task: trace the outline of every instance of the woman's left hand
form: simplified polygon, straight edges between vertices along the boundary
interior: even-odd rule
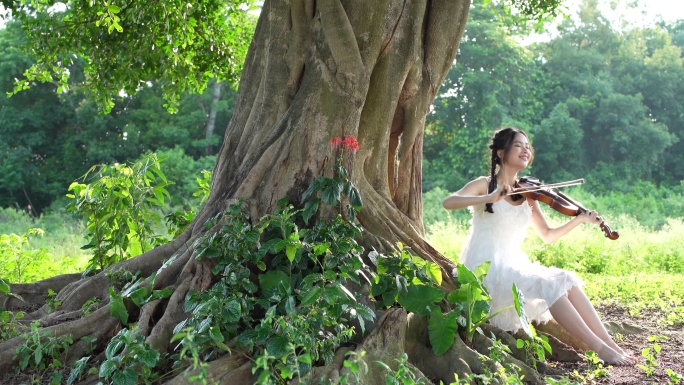
[[[597,211],[593,210],[588,210],[590,211],[586,211],[578,216],[584,223],[601,224],[602,220],[598,215]]]

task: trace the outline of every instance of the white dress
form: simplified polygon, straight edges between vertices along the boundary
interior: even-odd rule
[[[494,213],[484,212],[485,205],[471,207],[472,223],[469,236],[460,259],[465,266],[473,270],[487,260],[491,262],[489,272],[483,283],[490,293],[490,315],[513,304],[512,287],[513,282],[523,294],[526,303],[524,309],[530,322],[543,323],[553,319],[548,309],[557,300],[564,295],[575,285],[583,286],[582,280],[574,273],[553,267],[547,267],[532,261],[521,249],[522,243],[527,235],[532,209],[526,201],[518,205],[512,204],[502,199],[492,204]],[[490,323],[506,331],[516,331],[521,328],[521,322],[514,309],[509,309],[491,319]]]

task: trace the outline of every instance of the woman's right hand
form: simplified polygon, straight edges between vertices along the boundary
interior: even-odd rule
[[[493,203],[498,201],[502,199],[507,195],[513,193],[513,189],[514,189],[511,185],[507,184],[501,184],[503,185],[498,185],[496,189],[486,196],[491,199],[490,202]]]

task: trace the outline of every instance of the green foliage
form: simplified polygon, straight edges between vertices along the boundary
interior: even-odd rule
[[[334,350],[357,332],[347,321],[354,320],[363,333],[366,322],[374,317],[373,311],[345,286],[349,283],[359,284],[369,276],[360,257],[362,250],[354,238],[360,234],[360,228],[338,215],[330,221],[317,221],[308,228],[300,228],[296,223],[303,223],[303,210],[295,210],[283,200],[277,212],[268,215],[252,225],[239,205],[230,206],[229,211],[209,222],[207,228],[218,226],[218,231],[200,240],[197,247],[198,259],[211,259],[214,263],[212,271],[219,279],[208,291],[200,292],[191,291],[186,298],[185,310],[191,313],[191,317],[177,326],[173,340],[181,342],[176,361],[188,358],[195,368],[202,368],[202,362],[230,349],[224,342],[235,338],[238,344],[255,356],[254,371],[259,374],[259,383],[278,383],[305,375],[315,362],[330,362]],[[258,277],[256,282],[249,278],[254,274]],[[200,369],[200,377],[196,379],[204,382]]]
[[[346,214],[350,221],[354,221],[356,214],[362,207],[362,201],[358,189],[354,186],[346,169],[342,165],[344,157],[340,156],[337,161],[333,169],[335,175],[331,177],[320,176],[306,189],[301,198],[306,201],[303,211],[303,220],[307,224],[312,217],[318,210],[320,203],[322,202],[328,205],[334,205],[339,204],[339,211],[342,212],[342,206],[344,201],[343,196],[347,197]]]
[[[49,331],[42,331],[38,322],[31,323],[31,331],[20,335],[25,340],[24,344],[18,347],[13,358],[18,360],[18,369],[23,370],[29,368],[46,372],[63,366],[66,361],[66,354],[69,347],[74,341],[68,336],[53,337]]]
[[[673,385],[678,384],[684,381],[684,376],[681,374],[673,370],[668,368],[667,370],[666,368],[666,375],[667,375],[669,379],[667,383],[667,385]]]
[[[16,82],[13,93],[27,89],[35,81],[58,83],[58,92],[69,91],[69,70],[82,61],[86,75],[81,84],[103,110],[110,111],[114,104],[113,99],[123,90],[129,95],[133,95],[147,82],[160,81],[169,112],[177,111],[179,97],[184,90],[201,92],[212,78],[226,79],[233,82],[237,81],[255,23],[248,11],[253,7],[250,0],[239,0],[227,2],[209,0],[192,2],[191,6],[183,2],[133,2],[113,1],[102,3],[46,2],[37,0],[23,2],[3,1],[4,7],[12,11],[14,17],[20,19],[27,36],[26,48],[38,61],[24,72],[24,78]]]
[[[527,362],[531,362],[535,370],[537,366],[537,362],[544,362],[546,359],[546,354],[552,354],[552,349],[548,342],[548,336],[538,334],[532,325],[528,325],[531,332],[528,339],[516,339],[516,348],[524,350],[528,359]]]
[[[0,307],[0,342],[11,339],[19,335],[23,325],[21,325],[19,321],[26,315],[20,311],[16,312],[6,311]],[[6,281],[0,277],[0,293],[2,293],[6,296],[21,299],[21,297],[11,293],[9,282]]]
[[[102,301],[101,299],[97,297],[93,297],[85,302],[84,303],[81,307],[81,308],[83,312],[83,317],[86,317],[101,306]]]
[[[34,249],[30,247],[31,239],[36,236],[43,236],[44,230],[37,228],[32,228],[27,230],[25,234],[21,235],[15,234],[0,234],[0,276],[10,282],[20,283],[31,282],[44,278],[50,277],[65,271],[71,271],[75,269],[74,263],[77,262],[72,259],[63,259],[55,260],[50,252],[44,248]]]
[[[50,289],[48,289],[48,293],[47,297],[45,301],[45,309],[46,313],[50,313],[54,311],[59,307],[61,306],[62,302],[61,300],[57,300],[56,298],[57,294],[54,290]]]
[[[145,336],[136,334],[135,330],[123,329],[116,335],[112,338],[105,351],[106,358],[99,367],[99,376],[106,384],[123,385],[152,384],[159,376],[152,370],[161,363],[162,358],[158,350],[151,348],[145,341]]]
[[[492,335],[493,344],[489,349],[489,357],[483,356],[479,356],[482,363],[482,373],[478,374],[472,373],[467,375],[463,378],[459,378],[458,375],[455,375],[456,382],[449,383],[450,385],[479,383],[480,384],[520,384],[524,383],[524,377],[520,373],[520,368],[513,364],[506,362],[508,357],[511,353],[510,348]],[[498,367],[498,370],[493,371],[491,367]]]
[[[374,361],[378,366],[384,369],[388,373],[385,379],[385,384],[390,385],[406,385],[410,384],[412,385],[427,384],[431,382],[426,378],[408,362],[408,355],[404,352],[401,358],[396,361],[397,370],[394,370],[384,362],[378,361]]]
[[[114,286],[110,287],[108,292],[109,296],[109,309],[112,316],[120,320],[122,324],[127,325],[129,315],[125,301],[131,301],[136,307],[141,307],[152,300],[168,298],[172,293],[169,287],[158,290],[152,290],[156,277],[156,273],[154,273],[146,279],[136,279],[137,273],[132,277],[129,275],[123,275],[128,281],[122,285],[121,291],[116,291],[117,280],[113,279]],[[125,270],[118,270],[121,272],[125,274]]]
[[[522,297],[522,293],[518,291],[516,285],[513,283],[512,292],[514,301],[514,305],[509,306],[490,315],[490,301],[489,292],[483,283],[484,278],[488,272],[490,263],[486,262],[471,271],[464,265],[459,263],[456,269],[456,280],[460,286],[455,290],[448,294],[447,299],[452,303],[456,305],[458,310],[462,311],[463,315],[457,319],[459,324],[465,328],[466,337],[467,341],[471,342],[476,331],[481,333],[480,326],[495,316],[509,309],[514,308],[520,318],[522,328],[529,337],[534,337],[529,328],[529,323],[523,310],[524,302]]]
[[[93,250],[93,257],[90,262],[89,269],[102,269],[118,262],[140,254],[157,245],[164,240],[155,234],[153,226],[160,224],[160,217],[152,208],[164,206],[165,198],[169,196],[166,187],[169,183],[160,167],[161,160],[154,154],[149,154],[133,165],[94,166],[81,179],[85,181],[93,180],[87,184],[75,182],[70,185],[68,197],[74,199],[67,208],[83,217],[87,222],[86,228],[88,244],[82,248]]]

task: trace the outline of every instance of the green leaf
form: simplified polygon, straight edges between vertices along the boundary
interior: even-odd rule
[[[314,303],[320,296],[321,292],[321,288],[317,286],[316,286],[311,288],[311,289],[304,292],[299,296],[300,300],[301,301],[300,306],[305,307],[303,306],[308,306]]]
[[[117,369],[117,364],[115,361],[111,360],[106,360],[100,365],[99,372],[99,377],[102,378],[109,378],[112,373]]]
[[[437,264],[427,261],[426,262],[426,272],[432,281],[438,285],[442,285],[442,273],[440,268]]]
[[[224,341],[224,337],[219,328],[215,326],[209,329],[209,334],[210,338],[214,341],[222,342]]]
[[[148,289],[144,287],[138,287],[137,289],[132,292],[131,292],[129,296],[132,301],[139,307],[143,305],[149,297],[149,293],[150,294]]]
[[[319,256],[324,254],[330,247],[330,242],[326,242],[324,243],[318,244],[314,246],[313,251],[314,251],[314,255]]]
[[[397,289],[400,294],[406,294],[408,289],[408,284],[406,279],[404,276],[397,274],[395,278]]]
[[[39,365],[42,360],[43,351],[42,348],[41,349],[40,346],[35,350],[34,355],[34,361],[37,367]]]
[[[86,367],[87,369],[87,363],[91,356],[87,356],[81,358],[74,363],[73,367],[67,380],[67,385],[73,384],[80,376],[83,372]]]
[[[329,183],[322,191],[321,196],[321,200],[325,203],[329,205],[335,205],[340,202],[341,196],[342,191],[344,187],[344,183],[338,178],[332,178]]]
[[[138,373],[134,369],[128,368],[123,371],[119,371],[115,373],[112,378],[114,384],[119,385],[137,385]]]
[[[512,286],[512,291],[514,303],[514,307],[520,319],[521,327],[526,335],[531,338],[533,338],[533,334],[530,328],[529,321],[526,314],[524,310],[525,300],[524,302],[524,297],[521,291],[517,289],[515,282]]]
[[[303,355],[297,357],[297,361],[303,363],[307,364],[311,364],[313,362],[309,353],[307,353]]]
[[[441,301],[444,297],[444,292],[440,289],[431,286],[423,285],[410,285],[407,290],[407,294],[400,294],[398,300],[399,304],[403,306],[408,312],[413,312],[422,315],[428,315],[436,302]]]
[[[356,187],[352,186],[351,186],[349,194],[349,201],[352,206],[357,210],[360,210],[363,206],[360,194]]]
[[[10,287],[9,283],[4,280],[1,277],[0,280],[0,292],[7,293],[11,292],[10,291]]]
[[[481,282],[488,273],[491,263],[490,261],[486,261],[474,269],[473,273]]]
[[[289,295],[285,303],[285,307],[286,313],[290,315],[294,313],[296,304],[295,305],[295,301],[294,297],[290,296]]]
[[[110,300],[109,307],[110,314],[114,317],[120,320],[122,324],[126,325],[128,320],[128,313],[125,306],[123,302],[123,297],[115,292],[111,286],[109,289]]]
[[[266,347],[267,351],[276,358],[280,358],[288,354],[289,348],[288,350],[289,343],[289,339],[282,335],[278,335],[273,337],[267,342]]]
[[[267,272],[264,274],[259,275],[259,280],[261,288],[264,293],[272,292],[274,291],[283,294],[287,292],[281,289],[285,288],[289,288],[290,284],[289,281],[289,277],[283,271],[279,270],[273,270]]]
[[[307,225],[309,221],[318,211],[320,201],[319,197],[314,199],[310,200],[305,203],[302,213],[302,218]]]
[[[137,356],[141,363],[148,367],[148,368],[152,368],[156,366],[159,361],[160,355],[159,351],[152,349],[145,349],[138,352]]]
[[[232,323],[237,323],[240,319],[242,315],[241,304],[236,300],[232,300],[227,304],[223,310],[224,316],[227,322]]]
[[[434,309],[430,315],[428,323],[428,331],[429,337],[434,353],[438,356],[443,354],[453,345],[458,327],[457,320],[457,315],[454,311],[446,313],[446,316],[442,313],[440,309]]]
[[[297,243],[293,244],[290,244],[286,245],[285,250],[286,248],[286,255],[291,264],[292,262],[293,264],[297,250],[298,250],[302,247],[302,243]]]
[[[476,283],[478,282],[476,275],[471,271],[463,264],[457,264],[457,279],[459,283],[463,285],[463,284]]]

